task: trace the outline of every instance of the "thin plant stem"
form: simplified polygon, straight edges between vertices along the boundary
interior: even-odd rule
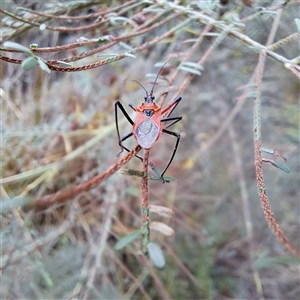
[[[300,252],[288,239],[284,234],[282,230],[276,220],[272,212],[270,205],[264,180],[262,167],[261,144],[261,85],[266,57],[266,52],[262,51],[259,56],[259,62],[257,66],[256,73],[256,96],[254,100],[254,145],[255,165],[257,186],[258,192],[262,206],[263,211],[267,222],[270,228],[277,239],[282,246],[292,255],[300,257]]]
[[[149,204],[148,200],[149,196],[148,185],[148,170],[149,156],[150,150],[145,148],[144,152],[143,165],[143,172],[145,175],[142,179],[142,185],[141,189],[142,199],[142,235],[143,233],[142,240],[142,248],[144,253],[146,252],[146,248],[150,240],[150,231],[149,226],[150,222],[149,217]]]
[[[120,9],[124,7],[128,6],[136,2],[136,0],[132,0],[130,1],[126,1],[126,3],[119,5],[118,6],[111,9],[104,10],[106,11],[101,10],[98,12],[91,14],[76,16],[71,16],[67,15],[59,16],[53,14],[49,14],[35,11],[27,8],[20,7],[19,10],[22,10],[36,15],[48,17],[52,19],[69,20],[82,20],[87,19],[92,17],[95,18],[99,16],[103,16],[104,15]]]
[[[89,293],[94,283],[97,272],[98,272],[103,268],[102,263],[102,258],[104,254],[105,249],[107,245],[107,241],[111,229],[112,221],[115,205],[117,201],[117,195],[114,188],[111,186],[109,193],[109,197],[107,197],[108,207],[106,208],[104,224],[101,226],[103,229],[101,234],[93,250],[93,254],[95,257],[95,261],[93,265],[88,272],[89,276],[88,280],[86,284],[86,288],[83,294],[83,297],[77,298],[85,300],[89,298]]]
[[[200,34],[197,40],[185,56],[181,61],[181,65],[189,60],[192,55],[202,42],[205,34],[210,30],[212,26],[209,24],[208,23]],[[169,84],[171,86],[175,80],[179,73],[180,69],[178,68],[177,68],[174,74],[173,74]],[[162,98],[159,103],[160,107],[162,105],[166,97],[166,93]],[[177,94],[177,95],[178,96],[180,93]],[[168,111],[166,114],[167,115]],[[174,98],[176,98],[175,96]]]
[[[260,300],[264,300],[262,286],[258,270],[253,267],[255,258],[255,255],[253,241],[253,228],[251,218],[250,206],[249,201],[249,195],[247,190],[247,186],[241,156],[241,152],[237,142],[237,139],[233,124],[231,124],[228,129],[229,129],[229,133],[231,140],[236,168],[237,169],[238,181],[240,189],[242,206],[243,213],[245,225],[247,236],[247,240],[249,243],[250,260],[253,274],[253,277],[256,288],[257,293]]]
[[[43,246],[55,240],[60,236],[66,233],[66,231],[70,229],[74,224],[75,219],[70,219],[72,220],[67,220],[63,223],[55,230],[51,232],[47,235],[38,239],[37,239],[26,245],[21,248],[15,249],[9,254],[5,254],[1,256],[0,265],[0,270],[2,270],[8,266],[9,265],[11,265],[20,261],[29,254],[36,251],[36,250],[41,248]]]
[[[129,299],[133,297],[125,297],[134,292],[132,291],[135,289],[139,289],[141,293],[142,293],[146,300],[150,300],[152,299],[146,291],[142,283],[143,283],[142,274],[145,274],[144,270],[136,279],[135,275],[133,275],[123,262],[119,259],[115,253],[115,251],[109,251],[109,254],[111,257],[119,267],[123,270],[127,277],[128,277],[133,281],[132,285],[129,289],[124,297],[125,299]],[[147,275],[148,277],[149,273],[147,270]]]
[[[43,197],[35,199],[31,202],[31,205],[40,208],[44,208],[54,204],[64,203],[71,198],[73,198],[79,194],[90,190],[94,188],[112,175],[137,154],[142,148],[138,145],[125,156],[112,166],[102,173],[81,184],[77,186],[61,192]]]

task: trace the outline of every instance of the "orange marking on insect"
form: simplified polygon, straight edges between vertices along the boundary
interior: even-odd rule
[[[177,98],[164,108],[154,102],[155,98],[153,95],[153,91],[160,72],[165,65],[165,63],[160,69],[157,75],[151,90],[149,93],[138,81],[134,80],[136,82],[145,90],[146,94],[144,101],[140,106],[136,107],[131,104],[129,105],[136,113],[136,118],[135,123],[130,117],[119,100],[115,102],[115,110],[116,126],[119,140],[119,144],[122,150],[130,151],[122,143],[131,136],[134,136],[140,146],[145,149],[150,149],[159,138],[163,132],[177,138],[171,157],[165,169],[161,174],[161,177],[164,183],[163,176],[174,158],[180,139],[180,135],[177,133],[166,129],[182,119],[182,116],[174,117],[169,117],[169,116],[181,100],[181,96]],[[119,108],[132,126],[132,132],[121,138],[119,130],[117,110]],[[172,123],[163,128],[163,122],[167,122],[172,120]],[[138,155],[137,157],[142,160]]]

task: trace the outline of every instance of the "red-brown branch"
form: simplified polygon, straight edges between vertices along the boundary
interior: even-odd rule
[[[266,189],[264,181],[262,168],[261,151],[261,144],[260,140],[255,140],[255,161],[256,177],[259,195],[263,211],[266,219],[269,226],[276,238],[279,242],[287,251],[293,255],[300,257],[300,253],[299,249],[295,248],[284,234],[279,225],[276,221],[272,212],[268,198]]]
[[[38,208],[44,208],[54,204],[63,203],[83,192],[89,191],[94,188],[102,182],[112,175],[118,170],[132,158],[142,149],[139,145],[132,150],[124,157],[122,158],[115,164],[102,173],[83,183],[77,186],[61,192],[56,192],[58,193],[50,195],[40,198],[34,199],[32,205]]]

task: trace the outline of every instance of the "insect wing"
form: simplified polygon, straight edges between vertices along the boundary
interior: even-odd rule
[[[150,149],[153,145],[159,136],[160,134],[160,129],[156,123],[155,123],[151,120],[145,120],[139,124],[136,128],[134,133],[137,140],[140,146],[145,149]]]

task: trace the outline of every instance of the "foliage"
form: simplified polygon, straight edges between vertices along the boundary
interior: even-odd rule
[[[299,246],[299,117],[299,56],[297,44],[299,37],[298,1],[189,1],[132,1],[8,1],[1,3],[2,32],[0,49],[2,112],[2,145],[1,150],[2,184],[1,188],[2,298],[57,299],[67,298],[102,299],[299,299],[298,259],[286,255],[281,244],[292,254],[298,254],[289,241]],[[119,151],[113,113],[114,101],[139,105],[145,92],[136,83],[126,79],[136,79],[148,88],[145,78],[151,78],[168,58],[168,65],[162,71],[155,89],[156,101],[170,102],[180,94],[183,99],[176,110],[184,119],[174,126],[182,138],[177,155],[168,171],[165,185],[158,177],[164,167],[175,144],[173,139],[163,135],[150,152],[150,174],[135,156],[140,150],[133,139],[126,144],[133,152],[116,157]],[[123,135],[130,132],[130,126],[122,118],[119,123]],[[141,194],[141,181],[147,184],[148,193]],[[271,231],[267,226],[259,201],[260,197]],[[149,256],[142,253],[141,238],[147,252]],[[278,236],[280,243],[272,236],[271,229]],[[269,200],[273,205],[270,213]]]

